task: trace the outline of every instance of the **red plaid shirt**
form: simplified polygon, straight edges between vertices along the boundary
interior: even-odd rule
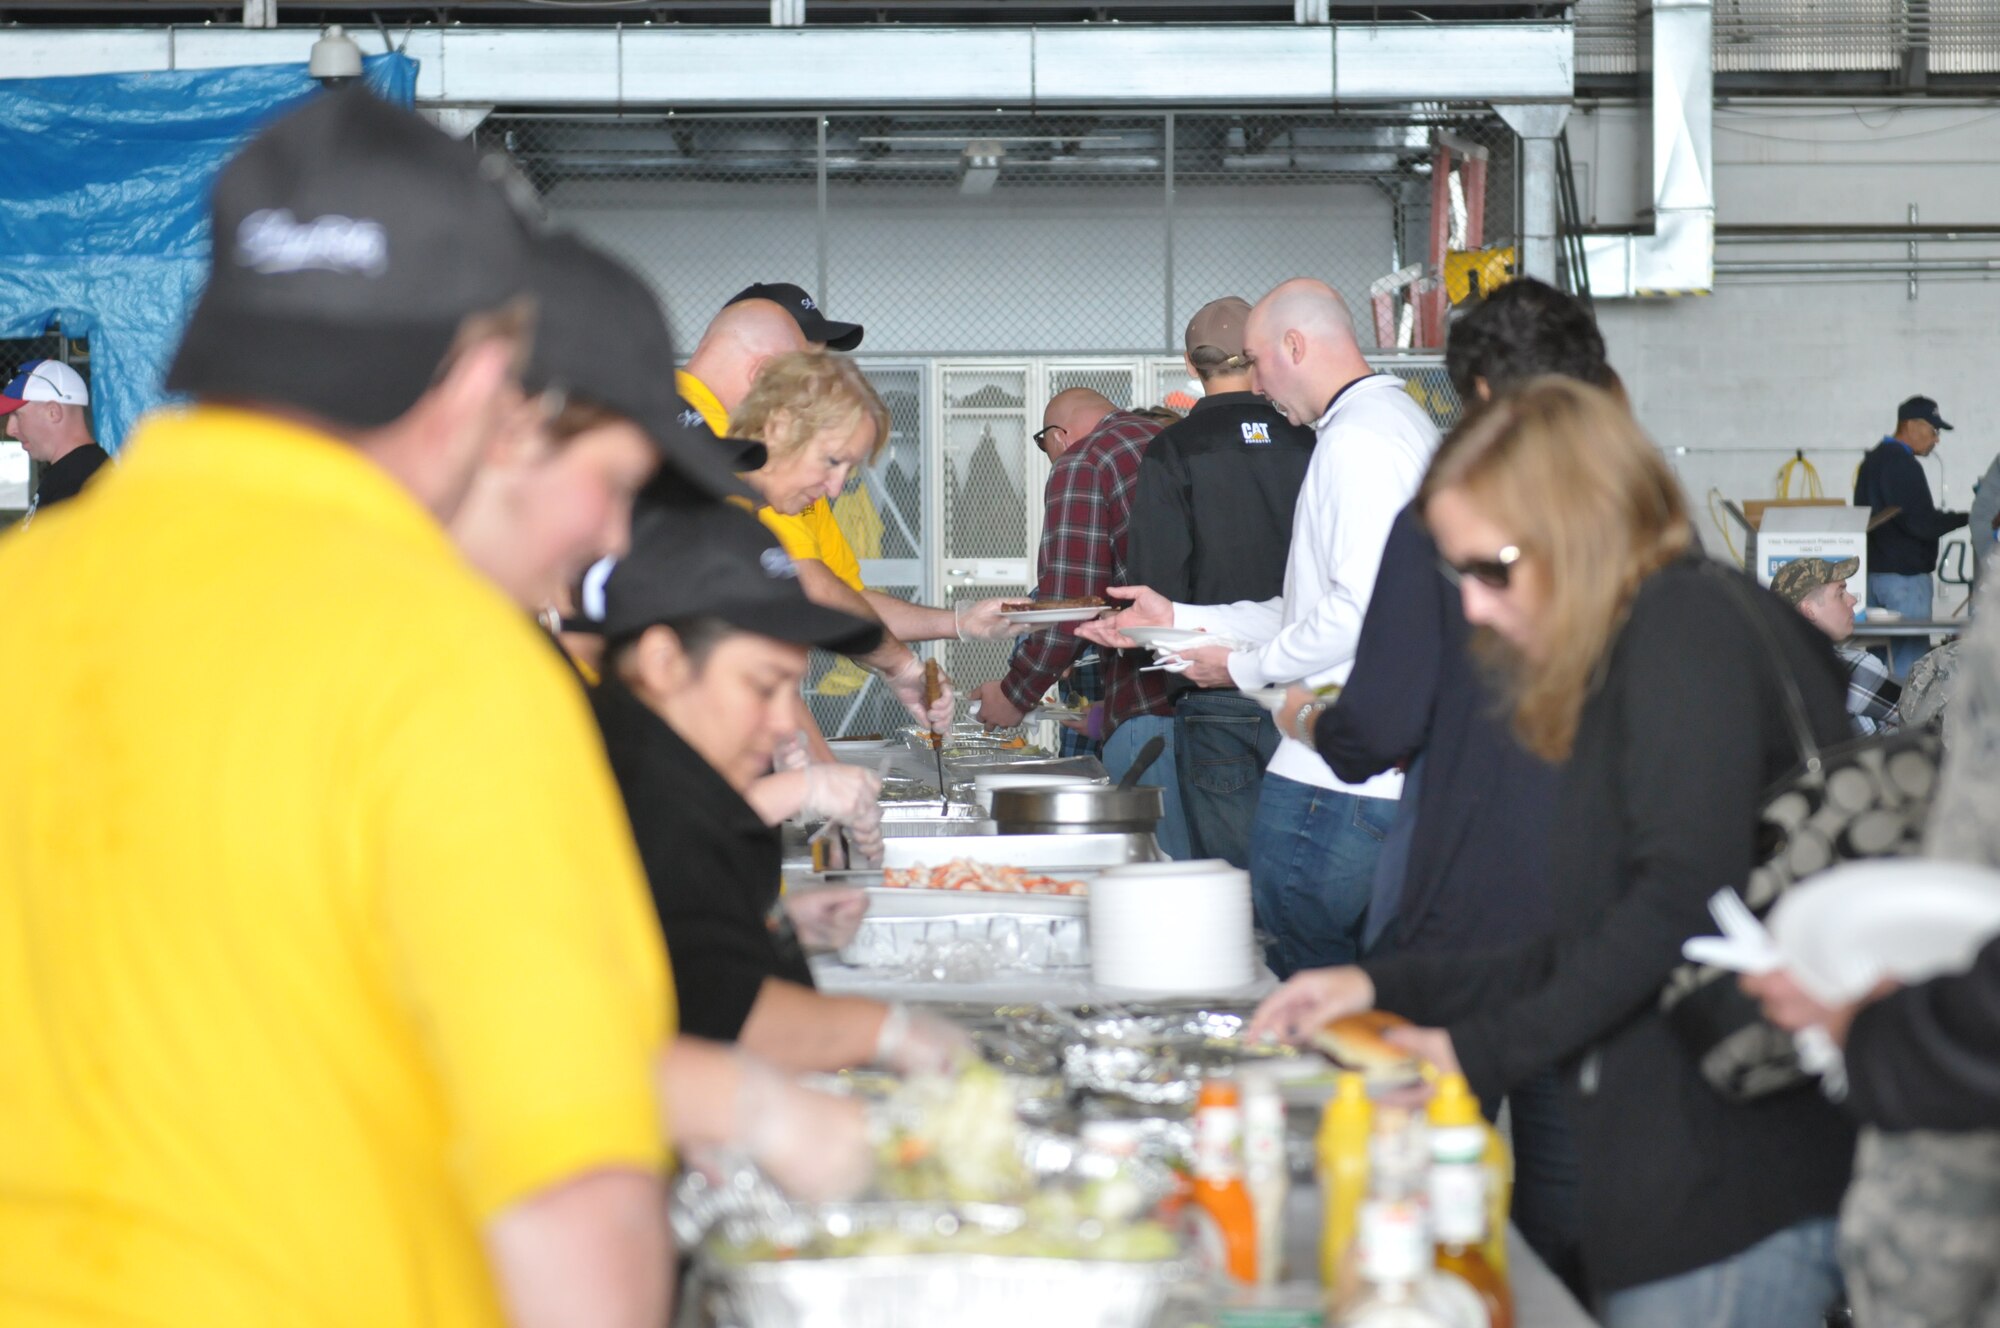
[[[1126,558],[1132,494],[1146,447],[1163,428],[1158,422],[1122,410],[1105,417],[1097,430],[1054,462],[1045,491],[1045,517],[1039,552],[1036,599],[1103,596],[1108,585],[1126,584]],[[1021,710],[1031,708],[1089,644],[1076,638],[1071,626],[1058,626],[1024,637],[1001,684],[1004,694]],[[1173,711],[1163,674],[1138,672],[1151,659],[1147,651],[1101,651],[1107,711],[1114,722],[1140,715],[1170,715]]]

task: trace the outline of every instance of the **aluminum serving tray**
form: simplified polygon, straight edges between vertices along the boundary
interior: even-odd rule
[[[1090,962],[1085,898],[997,894],[971,895],[918,890],[869,888],[870,910],[852,941],[838,952],[842,962],[857,968],[896,968],[951,947],[977,946],[999,968],[1010,971],[1085,968]]]
[[[997,825],[978,807],[967,801],[929,799],[921,801],[885,802],[882,806],[882,830],[885,837],[918,837],[991,835],[997,833]]]
[[[744,1328],[966,1328],[1147,1328],[1186,1271],[1179,1262],[1123,1263],[969,1255],[932,1254],[766,1262],[710,1268],[729,1323]]]
[[[1089,965],[1086,897],[971,891],[942,891],[883,886],[881,872],[829,873],[827,879],[866,887],[870,909],[854,939],[839,952],[842,962],[858,968],[895,968],[952,947],[974,947],[1006,971],[1072,969]],[[1105,866],[1156,859],[1159,852],[1151,834],[902,837],[885,839],[885,865],[892,867],[932,866],[960,858],[1026,867],[1053,875],[1089,881]]]
[[[1152,833],[1121,833],[1012,835],[988,834],[936,837],[916,836],[892,838],[885,843],[884,867],[935,866],[957,858],[1037,869],[1054,875],[1059,868],[1097,868],[1161,860],[1162,856]]]

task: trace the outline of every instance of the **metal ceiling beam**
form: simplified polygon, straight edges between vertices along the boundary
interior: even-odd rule
[[[1570,101],[1574,77],[1573,31],[1569,23],[1470,23],[1290,25],[1104,25],[1040,28],[469,27],[418,27],[396,37],[420,64],[417,98],[421,103],[593,109],[640,107],[699,109],[961,106],[1014,109],[1084,106],[1317,106],[1379,102]],[[0,70],[26,77],[304,62],[316,28],[158,27],[52,28],[0,27]],[[383,50],[381,33],[352,32],[367,54]]]
[[[807,20],[875,20],[879,15],[892,22],[1001,21],[1014,26],[1033,21],[1180,21],[1180,15],[1199,15],[1199,22],[1271,23],[1295,12],[1293,0],[1220,6],[1212,0],[810,0]],[[457,21],[490,21],[500,15],[541,13],[549,23],[548,0],[282,0],[282,9],[296,15],[355,9],[385,15],[394,23],[413,13],[428,21],[440,14]],[[1383,15],[1433,20],[1458,14],[1487,19],[1539,18],[1555,20],[1567,6],[1552,0],[1350,0],[1329,0],[1332,14]],[[634,12],[682,22],[715,22],[719,16],[740,15],[767,22],[770,0],[648,0],[638,6],[616,0],[567,0],[579,19],[594,22],[630,21]],[[35,0],[0,0],[0,17],[20,13],[45,21],[91,22],[90,15],[146,12],[160,15],[225,10],[236,0]]]

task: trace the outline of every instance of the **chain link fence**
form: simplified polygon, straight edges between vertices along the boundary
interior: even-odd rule
[[[885,453],[833,506],[871,589],[933,605],[1032,593],[1047,466],[1030,439],[1050,395],[1089,386],[1123,408],[1191,408],[1200,391],[1178,356],[1183,326],[1202,304],[1229,293],[1252,299],[1292,275],[1319,275],[1348,298],[1364,348],[1376,343],[1370,286],[1432,256],[1432,175],[1438,138],[1487,151],[1483,196],[1451,195],[1461,233],[1469,203],[1483,203],[1485,244],[1510,243],[1517,218],[1515,138],[1490,114],[1438,109],[1382,115],[1148,115],[492,117],[478,130],[483,146],[507,150],[541,193],[551,215],[620,253],[659,288],[684,351],[727,298],[754,281],[791,281],[812,290],[831,316],[867,325],[859,358],[889,405],[893,423]],[[908,721],[892,697],[850,661],[818,654],[807,681],[809,704],[829,735],[887,734]],[[1010,643],[946,641],[930,647],[964,688],[1005,673]],[[1459,407],[1434,356],[1390,355],[1383,360],[1446,425]]]
[[[1515,139],[1489,113],[1443,109],[1380,115],[1061,115],[660,117],[493,116],[478,130],[482,144],[506,149],[540,190],[550,211],[632,261],[665,295],[681,345],[692,345],[706,320],[730,295],[755,281],[792,281],[814,292],[834,316],[866,322],[869,353],[918,356],[1124,353],[1173,349],[1191,313],[1218,295],[1257,296],[1288,276],[1319,275],[1347,295],[1369,344],[1368,289],[1377,279],[1428,256],[1433,141],[1440,130],[1491,151],[1484,198],[1487,242],[1506,242],[1516,229]]]

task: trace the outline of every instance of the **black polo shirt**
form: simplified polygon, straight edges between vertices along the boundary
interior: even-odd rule
[[[754,810],[699,754],[609,672],[590,697],[628,813],[669,949],[683,1033],[720,1041],[737,1039],[766,977],[812,986],[812,977],[803,955],[788,934],[781,940],[767,923],[780,891],[782,852],[778,830],[763,824]]]
[[[42,470],[34,499],[29,510],[30,515],[53,505],[73,498],[79,494],[87,481],[109,460],[108,454],[97,444],[93,443],[75,448]]]
[[[1276,598],[1282,594],[1295,508],[1317,437],[1312,428],[1290,424],[1265,398],[1247,391],[1204,396],[1185,420],[1167,427],[1149,444],[1139,470],[1131,508],[1127,564],[1133,584],[1147,585],[1178,602],[1206,605]]]

